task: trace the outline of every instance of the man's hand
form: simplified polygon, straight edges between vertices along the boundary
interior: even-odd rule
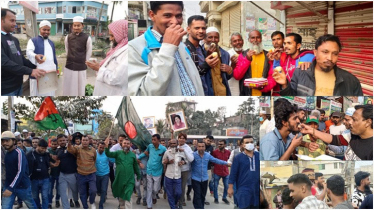
[[[185,164],[185,161],[181,160],[183,161],[178,162],[178,165],[181,166]]]
[[[255,55],[255,51],[251,50],[249,50],[246,55],[247,59],[251,61],[252,61],[252,55]]]
[[[45,75],[46,73],[46,71],[41,69],[33,69],[31,75],[32,77],[39,78]]]
[[[184,152],[184,149],[183,148],[179,148],[177,149],[181,152]]]
[[[303,136],[300,136],[298,139],[297,136],[299,135],[295,135],[291,142],[291,146],[295,148],[299,146],[300,146],[300,145],[302,141]]]
[[[280,74],[278,71],[274,71],[274,74],[273,72],[272,76],[277,83],[281,85],[286,85],[287,83],[287,79],[284,71],[283,70]]]
[[[315,152],[319,147],[319,144],[318,144],[314,142],[310,142],[309,145],[308,149],[310,153],[311,152]]]
[[[10,197],[12,194],[12,192],[8,190],[5,190],[3,193],[3,197]]]
[[[105,143],[105,147],[108,148],[110,139],[108,138],[106,138],[104,142]]]
[[[230,58],[232,59],[230,59],[233,64],[237,64],[238,60],[238,57],[239,56],[235,55]]]
[[[310,66],[312,63],[310,62],[301,62],[303,63],[298,63],[300,64],[296,67],[299,68],[302,70],[307,70]]]
[[[139,166],[141,169],[144,169],[144,163],[143,165],[140,161]]]
[[[214,52],[216,52],[216,44],[215,43],[211,43],[208,49],[207,50],[207,54],[208,56],[212,54]]]
[[[224,72],[229,73],[232,69],[229,65],[223,64],[221,64],[220,69],[223,73]]]
[[[273,53],[273,58],[276,60],[280,60],[281,55],[283,51],[283,48],[277,48]]]
[[[305,124],[301,124],[301,131],[300,132],[304,134],[313,134],[313,131],[315,129],[310,126]]]
[[[212,57],[214,56],[210,55],[206,57],[205,60],[210,67],[213,68],[218,64],[219,60],[218,56],[216,57]]]
[[[273,61],[274,59],[274,55],[276,54],[272,52],[268,52],[267,55],[266,55],[269,60]]]
[[[234,192],[233,188],[231,187],[229,187],[227,191],[228,196],[231,198],[233,196]]]
[[[37,62],[37,63],[41,64],[45,62],[45,60],[43,60],[44,55],[38,54],[37,55],[36,53],[35,58]]]
[[[95,61],[90,62],[92,61],[87,61],[85,62],[87,66],[96,71],[98,71],[100,68],[100,63],[99,63]]]
[[[227,163],[227,166],[230,167],[231,167],[232,164],[231,163]]]
[[[182,25],[173,24],[165,30],[165,33],[163,37],[163,43],[167,43],[172,44],[176,46],[180,46],[179,45],[182,40],[183,36],[187,34],[187,32],[180,26]]]
[[[174,159],[170,160],[169,160],[167,164],[174,164]]]

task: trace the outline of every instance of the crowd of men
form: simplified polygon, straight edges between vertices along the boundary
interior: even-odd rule
[[[97,72],[95,86],[93,94],[98,96],[109,95],[127,95],[127,75],[127,59],[128,25],[127,20],[118,20],[108,25],[109,37],[111,45],[105,59],[99,62],[90,59],[92,54],[92,42],[89,34],[84,33],[84,18],[80,16],[73,17],[71,33],[66,36],[64,42],[67,59],[63,72],[63,90],[62,94],[65,96],[84,96],[87,77],[87,66]],[[11,10],[1,8],[1,25],[2,57],[1,70],[2,68],[1,85],[1,92],[3,96],[22,96],[23,76],[28,74],[30,81],[30,96],[55,96],[55,90],[40,90],[36,81],[48,73],[55,72],[59,74],[55,43],[50,39],[51,29],[51,23],[46,20],[40,21],[39,28],[39,35],[29,40],[27,44],[26,54],[28,59],[23,55],[18,39],[12,35],[16,27],[16,13]]]
[[[129,42],[129,49],[133,52],[129,56],[129,95],[182,95],[229,96],[296,95],[300,96],[305,95],[327,96],[338,95],[363,95],[360,82],[356,77],[336,65],[342,45],[338,37],[330,34],[324,35],[317,39],[314,51],[302,49],[302,37],[295,33],[290,33],[285,36],[281,31],[275,31],[271,36],[274,49],[268,51],[263,49],[261,32],[257,30],[249,32],[248,37],[249,49],[243,49],[244,40],[241,34],[237,32],[233,33],[230,38],[232,49],[226,51],[219,45],[220,37],[220,31],[214,27],[207,27],[204,16],[196,15],[187,18],[187,32],[182,28],[184,3],[176,1],[171,2],[161,1],[150,2],[149,16],[154,24],[144,34]],[[256,86],[248,86],[244,81],[251,78],[266,78],[268,83],[263,83]],[[187,34],[187,40],[183,44],[182,39]]]
[[[234,197],[234,204],[239,208],[259,208],[259,154],[256,150],[252,136],[245,136],[240,140],[239,147],[231,151],[227,150],[227,140],[218,140],[216,150],[212,145],[214,136],[208,136],[202,141],[187,141],[187,134],[179,133],[177,139],[172,138],[166,142],[157,134],[152,136],[152,142],[143,150],[130,142],[126,135],[120,134],[117,140],[110,138],[97,141],[90,135],[84,135],[77,133],[67,136],[60,134],[56,137],[51,137],[48,141],[35,136],[35,133],[30,133],[25,130],[22,134],[7,131],[3,132],[1,137],[2,149],[2,208],[7,209],[14,207],[22,208],[24,203],[29,208],[36,208],[51,209],[54,200],[56,208],[68,209],[73,207],[96,208],[95,197],[100,196],[99,209],[103,209],[107,198],[107,192],[110,180],[113,197],[118,199],[119,208],[132,208],[131,196],[136,192],[136,204],[145,206],[149,209],[155,207],[162,187],[171,209],[177,208],[182,209],[191,198],[191,191],[193,190],[192,202],[195,209],[203,209],[205,205],[211,205],[205,199],[208,189],[214,197],[214,203],[219,204],[218,186],[221,179],[223,184],[222,204],[230,204],[226,196]]]
[[[297,160],[297,155],[304,155],[312,158],[316,158],[322,155],[327,155],[344,160],[373,160],[373,104],[357,105],[354,107],[349,107],[345,112],[333,112],[329,117],[325,116],[325,110],[312,110],[309,115],[306,110],[297,107],[297,105],[291,104],[287,99],[279,98],[274,103],[274,123],[267,122],[265,127],[261,129],[266,133],[260,140],[260,148],[267,148],[260,150],[260,160]],[[264,118],[261,125],[264,125],[265,120]],[[265,117],[267,115],[261,114]]]
[[[324,175],[319,172],[314,172],[314,169],[306,168],[301,173],[292,175],[287,181],[289,186],[278,190],[276,195],[274,196],[273,201],[277,209],[332,209],[330,208],[339,209],[373,209],[373,195],[370,186],[371,183],[369,179],[371,175],[370,173],[362,171],[357,172],[354,176],[354,180],[356,188],[349,193],[346,188],[345,179],[339,175],[334,175],[325,180]]]

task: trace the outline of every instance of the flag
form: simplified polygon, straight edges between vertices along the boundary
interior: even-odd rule
[[[130,97],[126,96],[128,97],[124,97],[118,110],[116,116],[119,125],[124,131],[133,144],[137,145],[139,147],[144,151],[151,142],[152,137],[149,132],[144,126],[139,117],[130,99]]]
[[[60,127],[65,129],[67,128],[53,101],[52,101],[51,97],[47,96],[44,100],[34,118],[34,120],[36,123],[39,129],[44,130],[52,130],[56,129]]]

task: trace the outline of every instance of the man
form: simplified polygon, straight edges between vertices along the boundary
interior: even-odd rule
[[[96,177],[95,172],[97,171],[95,166],[96,156],[97,158],[95,149],[89,147],[89,141],[87,136],[83,136],[81,146],[75,147],[71,144],[70,140],[68,144],[67,151],[77,157],[77,179],[79,192],[81,201],[84,208],[86,209],[88,208],[87,199],[87,192],[89,193],[89,201],[92,209],[96,209],[95,202],[95,198],[97,190],[96,183]],[[89,189],[87,190],[87,184]]]
[[[343,119],[343,123],[345,127],[345,129],[342,133],[343,137],[349,141],[350,141],[351,137],[351,129],[352,129],[351,125],[353,121],[352,117],[355,111],[355,108],[353,107],[349,107],[346,111]]]
[[[153,128],[154,126],[154,125],[151,119],[150,118],[146,118],[145,121],[144,126],[148,129],[149,128]]]
[[[58,71],[58,65],[56,57],[55,46],[53,42],[48,38],[50,34],[51,24],[48,20],[42,20],[39,25],[39,36],[33,38],[28,41],[27,47],[26,54],[30,61],[39,68],[49,72],[52,70]],[[37,81],[35,77],[30,77],[30,96],[54,96],[56,91],[49,91],[42,94],[39,93]]]
[[[316,172],[315,175],[314,186],[312,186],[316,189],[316,193],[315,195],[318,200],[325,201],[325,197],[327,192],[326,183],[324,179],[323,174],[319,172]]]
[[[16,13],[8,9],[1,8],[1,45],[2,50],[1,67],[2,71],[1,82],[1,92],[2,96],[21,96],[22,92],[23,76],[28,75],[38,78],[44,76],[46,72],[43,70],[39,69],[23,56],[18,39],[12,36],[11,33],[14,32],[16,24]]]
[[[127,75],[128,53],[127,49],[128,37],[128,20],[118,20],[108,25],[109,33],[109,39],[112,43],[111,48],[107,53],[105,58],[100,63],[94,62],[86,61],[86,65],[95,71],[97,71],[95,86],[93,94],[95,96],[104,96],[127,95],[127,87],[128,81],[126,76],[124,77],[123,75]]]
[[[147,207],[152,209],[152,205],[157,203],[156,194],[158,194],[159,190],[160,190],[161,176],[163,171],[162,158],[166,150],[165,146],[160,145],[160,135],[155,133],[152,137],[152,144],[149,144],[146,150],[137,158],[139,163],[142,158],[143,158],[148,155],[149,159],[147,163]]]
[[[72,27],[73,31],[65,39],[65,48],[67,56],[66,64],[64,69],[63,88],[63,96],[85,96],[86,75],[86,71],[87,67],[84,61],[88,61],[90,59],[92,52],[92,43],[91,39],[89,35],[83,32],[83,24],[84,18],[80,16],[75,16],[73,19],[73,23]]]
[[[278,50],[279,50],[280,54],[283,50],[284,40],[285,36],[284,38],[284,33],[280,31],[274,31],[271,35],[272,44],[274,49],[274,52]]]
[[[227,165],[231,166],[232,165],[224,161],[215,158],[207,152],[206,153],[205,143],[203,142],[198,142],[198,146],[197,151],[193,153],[194,155],[194,160],[191,164],[192,170],[192,187],[194,191],[193,202],[194,208],[197,209],[203,209],[204,207],[205,201],[205,197],[207,192],[208,182],[208,172],[203,169],[207,169],[208,167],[209,162],[211,162],[222,165]]]
[[[249,33],[249,49],[243,52],[239,55],[237,63],[235,68],[233,72],[233,77],[237,80],[239,80],[240,90],[240,96],[253,96],[270,95],[272,87],[268,85],[256,87],[244,87],[244,80],[250,78],[268,78],[269,81],[272,74],[272,65],[267,56],[268,51],[263,50],[262,39],[262,34],[258,30],[254,30]]]
[[[328,207],[324,202],[319,200],[314,196],[312,195],[311,190],[312,184],[308,177],[304,174],[294,174],[287,180],[289,189],[290,189],[290,196],[294,198],[296,202],[299,202],[295,209],[328,209]]]
[[[146,198],[147,194],[147,171],[145,166],[147,166],[148,159],[147,155],[146,157],[141,159],[141,163],[139,163],[140,169],[140,174],[141,178],[138,182],[138,180],[136,180],[135,185],[135,189],[138,197],[136,203],[138,205],[140,205],[141,200],[143,199],[142,205],[145,206],[147,206]],[[140,148],[139,151],[140,152],[136,154],[137,159],[143,152]],[[143,188],[143,197],[142,195],[140,187],[140,186],[142,182]]]
[[[277,194],[274,196],[273,201],[275,204],[277,209],[282,209],[283,207],[282,194],[282,190],[280,189],[278,189]]]
[[[365,198],[367,196],[370,194],[372,194],[372,192],[370,188],[370,183],[371,183],[369,178],[371,173],[360,171],[354,175],[355,177],[355,181],[356,187],[352,195],[352,203],[354,207],[360,207],[362,202]]]
[[[214,172],[212,170],[213,163],[209,163],[208,165],[209,185],[209,189],[211,196],[213,196],[214,190]],[[212,153],[214,149],[212,145],[210,144],[214,141],[214,137],[208,134],[204,140],[205,144],[205,152],[212,154]],[[210,204],[207,200],[205,203],[206,205],[210,205]],[[196,152],[197,150],[197,144],[196,146]]]
[[[150,1],[151,8],[149,12],[149,16],[153,23],[142,36],[136,38],[129,42],[129,51],[134,52],[129,54],[129,71],[128,75],[129,85],[129,95],[159,95],[200,96],[204,95],[204,93],[200,77],[197,69],[187,50],[185,45],[181,42],[183,37],[187,32],[181,27],[183,20],[183,10],[184,6],[182,1],[175,2],[159,1]]]
[[[229,158],[227,162],[232,164],[234,159],[234,157],[235,157],[239,154],[245,151],[245,145],[249,143],[254,143],[254,141],[253,136],[249,135],[246,135],[241,138],[243,139],[240,139],[239,144],[239,148],[232,150]]]
[[[296,205],[297,205],[294,200],[290,195],[290,191],[288,187],[284,189],[283,190],[282,195],[283,209],[295,209]]]
[[[321,140],[317,138],[312,134],[308,134],[304,136],[303,137],[303,142],[308,146],[304,147],[299,146],[298,149],[298,154],[301,155],[305,155],[310,157],[315,158],[321,155],[324,155],[326,151],[326,144]],[[311,116],[311,115],[307,118],[306,123],[306,124],[317,130],[318,128],[319,122],[315,116]],[[311,146],[317,148],[316,150],[312,151],[309,150],[309,144],[313,145]]]
[[[52,200],[54,196],[53,194],[54,190],[54,188],[56,189],[55,206],[56,208],[60,207],[60,201],[59,186],[59,182],[60,168],[58,167],[60,162],[59,160],[55,161],[55,163],[51,163],[53,162],[53,159],[52,158],[50,165],[51,165],[50,176],[50,182],[49,199],[49,203],[48,208],[51,209],[52,207]],[[56,158],[57,154],[58,142],[56,138],[53,138],[51,141],[51,146],[52,147],[48,148],[48,153],[52,156],[50,157],[55,156]]]
[[[369,194],[371,195],[366,196],[362,203],[361,204],[360,209],[373,209],[373,194]]]
[[[245,145],[245,151],[236,156],[231,167],[229,182],[228,194],[231,198],[234,192],[233,186],[235,182],[237,187],[236,193],[237,207],[243,209],[247,208],[258,209],[260,204],[259,203],[258,195],[260,194],[258,184],[260,181],[260,166],[259,153],[255,151],[255,147],[253,143],[249,143]]]
[[[345,183],[344,178],[338,175],[334,175],[327,179],[327,195],[331,201],[332,205],[335,209],[353,209],[352,203],[347,200],[346,202],[344,198],[345,188]]]
[[[137,180],[140,180],[140,173],[137,160],[135,154],[130,151],[130,140],[126,139],[123,142],[122,146],[123,150],[118,150],[114,152],[110,152],[108,147],[109,143],[108,137],[105,141],[105,147],[106,145],[105,152],[106,156],[110,158],[114,158],[117,166],[115,173],[116,173],[114,182],[112,188],[113,196],[119,198],[119,208],[121,209],[125,208],[130,210],[132,207],[131,198],[134,188],[135,184],[134,177],[136,173]]]
[[[182,185],[181,174],[181,166],[187,163],[184,161],[186,158],[185,154],[181,152],[177,149],[177,142],[174,138],[169,141],[169,148],[165,153],[163,157],[163,162],[166,166],[165,179],[165,189],[167,196],[169,205],[171,209],[175,209],[178,208],[176,205],[182,194],[181,183]]]
[[[29,138],[29,132],[25,129],[23,129],[22,133],[22,137],[25,139]]]
[[[323,133],[326,129],[326,127],[325,123],[326,119],[325,114],[325,110],[319,109],[320,113],[319,124],[318,130],[322,131]]]
[[[268,125],[270,121],[269,121],[265,110],[261,110],[260,112],[259,119],[261,125],[260,128],[260,140],[264,137],[267,132],[266,131]]]
[[[230,204],[230,203],[227,199],[228,180],[229,178],[229,170],[227,166],[226,165],[214,164],[214,170],[213,168],[214,174],[214,201],[217,205],[219,203],[218,200],[218,192],[219,180],[222,179],[223,184],[224,188],[223,192],[222,201],[226,204]],[[230,155],[230,151],[225,149],[226,147],[226,140],[219,140],[218,147],[219,148],[215,150],[211,153],[213,157],[227,162],[229,159]]]
[[[106,199],[109,180],[109,159],[104,152],[105,148],[105,144],[104,142],[100,142],[98,146],[98,148],[96,152],[96,161],[95,165],[97,170],[96,173],[96,184],[98,195],[100,196],[99,209],[103,209],[103,203],[104,205]]]
[[[44,139],[40,139],[37,148],[33,151],[27,154],[27,158],[29,167],[32,191],[32,196],[38,208],[48,209],[48,200],[50,184],[49,175],[48,171],[50,167],[50,163],[49,155],[46,151],[48,144]],[[42,204],[40,203],[39,192],[41,193],[42,200]]]
[[[243,49],[244,41],[241,34],[237,32],[233,32],[235,33],[232,33],[230,39],[230,43],[232,47],[231,49],[227,51],[229,53],[230,57],[231,65],[232,69],[235,69],[236,65],[237,64],[239,55],[243,52]],[[239,81],[234,78],[231,78],[229,81],[229,85],[232,97],[233,96],[240,96]]]
[[[34,137],[32,140],[32,145],[34,151],[36,149],[39,142],[39,138],[38,137]]]
[[[299,34],[293,33],[288,33],[284,41],[284,52],[280,52],[283,50],[276,50],[272,53],[268,54],[274,59],[273,65],[273,69],[279,66],[282,67],[284,75],[285,75],[289,83],[294,75],[295,69],[299,67],[301,63],[306,62],[311,63],[315,57],[312,50],[301,50],[302,42],[302,38]],[[278,86],[275,82],[270,84],[272,84],[274,88],[275,95],[279,95],[279,91],[281,90],[279,84]],[[277,76],[279,72],[274,71],[273,76]],[[273,78],[270,78],[272,83],[274,81]]]
[[[306,117],[305,110],[302,108],[298,108],[297,111],[297,113],[296,113],[299,119],[300,123],[304,123],[306,119]]]
[[[273,75],[276,82],[282,86],[281,95],[316,96],[359,96],[363,95],[361,85],[358,79],[350,73],[336,66],[339,53],[342,47],[338,37],[330,34],[326,34],[318,38],[316,42],[314,51],[315,59],[308,69],[304,71],[305,70],[296,69],[290,82],[287,82],[286,75],[283,71],[277,75]]]
[[[1,143],[3,148],[7,151],[5,155],[4,161],[4,165],[6,169],[5,179],[5,183],[3,187],[2,194],[2,200],[1,204],[2,209],[12,209],[15,197],[19,197],[26,204],[29,209],[36,209],[37,207],[34,200],[33,200],[29,175],[29,170],[27,160],[24,153],[20,149],[15,146],[15,137],[13,133],[9,131],[4,131],[1,136]]]
[[[211,67],[210,72],[209,69],[205,77],[205,81],[207,83],[202,85],[206,85],[208,88],[208,93],[205,92],[205,95],[224,96],[231,96],[231,92],[227,81],[231,78],[233,70],[230,65],[230,57],[227,51],[223,50],[218,44],[220,36],[218,29],[214,27],[209,27],[206,31],[206,35],[204,39],[204,45],[203,49],[206,55],[209,56],[211,55],[215,57],[214,52],[217,54],[217,62],[213,63],[210,67]]]
[[[341,135],[346,129],[345,125],[342,122],[341,117],[341,113],[339,112],[333,112],[332,117],[331,117],[334,124],[330,126],[329,131],[330,134],[335,135]]]

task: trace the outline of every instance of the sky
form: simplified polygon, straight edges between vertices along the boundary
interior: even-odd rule
[[[187,21],[190,16],[197,15],[201,15],[205,17],[206,15],[206,13],[202,13],[200,12],[200,8],[199,1],[184,1],[185,15],[185,20],[184,20],[187,24]]]

